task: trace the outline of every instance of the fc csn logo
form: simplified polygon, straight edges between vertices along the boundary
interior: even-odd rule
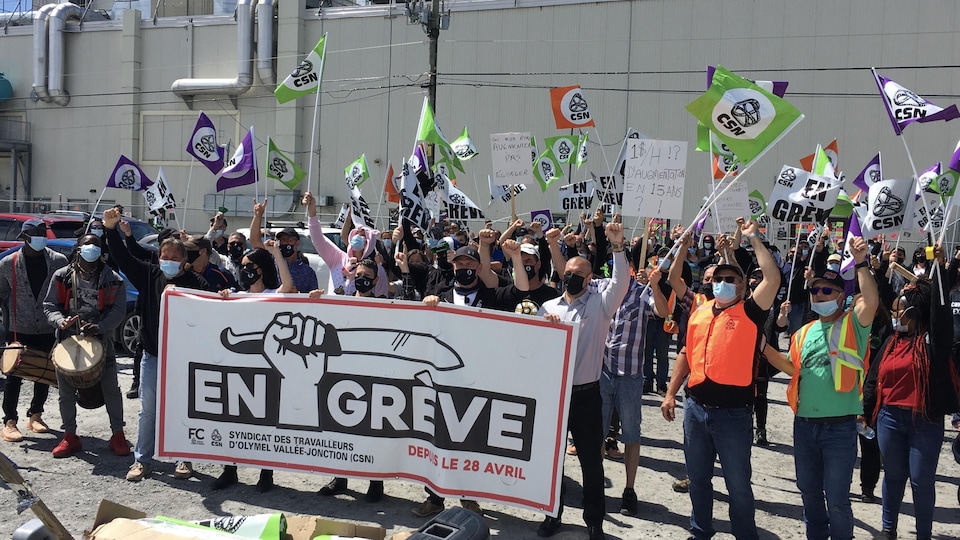
[[[728,136],[739,139],[752,139],[765,130],[776,116],[776,112],[772,103],[763,93],[747,88],[735,88],[727,91],[715,107],[712,115],[716,127]]]
[[[560,109],[565,118],[571,123],[579,125],[586,125],[592,120],[587,102],[583,96],[581,87],[573,87],[564,95],[561,101],[562,105]]]

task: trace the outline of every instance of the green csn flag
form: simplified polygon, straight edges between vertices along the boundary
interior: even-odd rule
[[[364,153],[359,158],[349,165],[344,169],[345,177],[348,187],[352,188],[361,185],[365,180],[369,178],[369,173]]]
[[[575,160],[578,168],[583,164],[587,162],[588,152],[587,146],[588,142],[588,134],[589,133],[585,132],[580,135],[578,139],[577,152]]]
[[[460,136],[456,140],[451,143],[452,148],[459,159],[465,161],[471,159],[477,155],[478,153],[477,149],[469,135],[466,126],[465,126]]]
[[[423,141],[433,144],[435,148],[435,152],[439,152],[443,160],[447,161],[462,172],[464,172],[459,158],[450,143],[445,137],[435,119],[434,114],[427,97],[425,95],[422,107],[416,138],[417,142]]]
[[[718,65],[711,86],[704,94],[686,106],[687,110],[714,133],[738,158],[741,164],[747,164],[755,158],[766,148],[776,142],[803,118],[803,114],[787,101]]]
[[[549,137],[544,139],[545,145],[552,153],[558,163],[563,164],[569,164],[576,154],[577,149],[578,137],[573,135],[561,135],[563,136]]]
[[[533,168],[533,173],[535,177],[540,185],[542,191],[546,192],[549,186],[553,181],[562,176],[562,170],[556,158],[548,147],[538,158]]]
[[[853,202],[847,193],[845,189],[841,188],[840,192],[838,195],[837,201],[829,217],[844,218],[850,218],[854,211]]]
[[[324,67],[326,34],[324,34],[315,47],[307,56],[279,86],[275,89],[274,93],[278,103],[285,103],[304,95],[319,92]]]
[[[272,139],[268,136],[268,148],[265,165],[266,169],[266,177],[276,180],[292,190],[301,183],[307,172],[301,168],[291,159],[280,151]]]
[[[764,197],[759,190],[755,190],[748,194],[748,202],[751,219],[756,220],[762,215],[766,213],[767,204]]]

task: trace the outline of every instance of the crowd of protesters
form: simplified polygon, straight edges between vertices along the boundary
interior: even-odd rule
[[[945,433],[945,417],[959,425],[957,344],[960,338],[960,248],[948,262],[942,245],[917,250],[910,264],[882,238],[831,244],[828,234],[790,246],[786,257],[762,237],[756,222],[740,220],[730,234],[702,235],[676,227],[658,241],[652,233],[627,239],[619,217],[594,213],[560,229],[515,219],[501,232],[490,222],[474,234],[456,222],[439,222],[426,231],[405,221],[392,230],[380,231],[346,221],[340,234],[344,249],[323,234],[313,195],[307,193],[302,201],[307,210],[309,239],[330,272],[330,282],[322,284],[301,249],[305,234],[287,227],[269,239],[262,234],[266,201],[255,201],[249,237],[230,231],[222,213],[213,218],[205,235],[167,229],[160,234],[158,253],[137,244],[117,209],[107,210],[67,259],[45,246],[43,222],[29,221],[22,226],[23,250],[0,260],[0,300],[12,306],[6,341],[46,351],[71,336],[99,337],[116,328],[122,315],[124,277],[141,292],[137,308],[143,322],[132,396],[141,399],[134,448],[124,435],[115,357],[108,339],[105,369],[93,391],[106,404],[112,430],[109,448],[118,455],[134,454],[127,480],[137,482],[154,474],[158,345],[161,294],[168,285],[230,294],[336,294],[417,301],[427,309],[441,302],[506,311],[578,326],[568,426],[583,478],[583,516],[590,540],[604,539],[604,456],[622,460],[627,472],[618,510],[624,515],[637,515],[636,479],[640,455],[643,394],[658,394],[662,418],[672,422],[682,401],[686,477],[673,485],[691,499],[690,538],[712,538],[715,460],[729,492],[730,529],[737,539],[758,539],[751,476],[751,447],[769,445],[766,427],[769,381],[780,373],[789,381],[786,399],[795,414],[791,443],[807,538],[852,539],[854,522],[849,493],[860,444],[860,497],[872,503],[883,469],[881,531],[875,538],[895,538],[906,484],[910,480],[917,538],[932,538],[937,463]],[[76,431],[76,404],[91,394],[58,374],[63,439],[52,454],[66,459],[82,449]],[[8,375],[3,400],[3,441],[18,442],[24,438],[17,424],[21,379]],[[42,416],[48,386],[37,382],[26,414],[28,431],[47,432]],[[445,500],[428,489],[426,500],[412,511],[424,518],[444,510]],[[558,516],[546,516],[536,534],[549,538],[562,527],[563,504]],[[212,487],[222,490],[238,482],[237,467],[226,467]],[[347,478],[335,478],[319,491],[326,497],[347,491]],[[383,496],[383,482],[370,482],[365,501],[376,502]],[[192,463],[179,461],[172,472],[177,479],[193,476]],[[261,470],[257,490],[273,488],[273,471]],[[477,501],[463,499],[462,507],[482,514]],[[671,370],[668,353],[673,346],[677,354]]]

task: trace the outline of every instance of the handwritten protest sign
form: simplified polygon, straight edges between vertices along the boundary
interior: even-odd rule
[[[629,216],[680,219],[683,213],[683,196],[687,148],[687,142],[646,139],[628,139],[624,171],[623,198],[623,206],[622,213]]]
[[[531,149],[531,136],[529,132],[520,133],[519,132],[491,134],[491,155],[493,167],[493,183],[497,185],[528,184],[534,181],[530,157]]]

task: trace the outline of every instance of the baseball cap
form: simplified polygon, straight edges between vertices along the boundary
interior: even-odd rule
[[[22,223],[20,235],[37,236],[45,236],[47,227],[45,222],[37,218],[32,218]]]
[[[811,282],[812,283],[821,280],[826,281],[843,289],[845,281],[839,273],[829,270],[825,270],[818,273]]]
[[[287,227],[276,233],[276,238],[278,239],[282,236],[286,235],[297,239],[298,241],[300,238],[299,233],[292,227]]]
[[[179,231],[170,227],[168,227],[161,230],[158,234],[157,239],[158,243],[161,243],[168,238],[172,237],[174,235],[179,233]]]
[[[539,259],[540,256],[539,251],[536,245],[528,243],[520,244],[520,250],[522,254],[527,254],[535,256]]]
[[[456,250],[454,257],[454,260],[460,257],[467,257],[479,263],[480,259],[477,249],[471,246],[463,246]]]
[[[827,259],[827,262],[836,262],[838,263],[842,261],[842,259],[841,255],[837,253],[832,253],[834,254],[829,255]]]
[[[722,270],[728,270],[732,271],[738,275],[742,278],[744,277],[744,272],[739,266],[727,264],[718,264],[714,270],[714,274]]]

